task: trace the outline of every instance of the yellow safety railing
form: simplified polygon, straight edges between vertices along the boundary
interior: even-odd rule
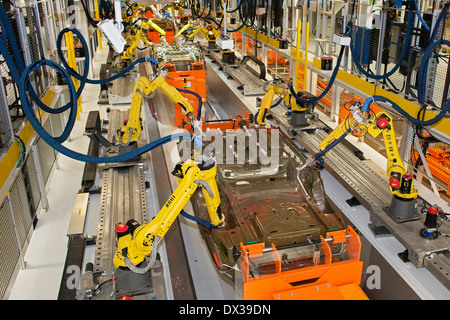
[[[95,1],[94,2],[95,16],[97,21],[101,20],[100,19],[99,13],[99,9],[98,0],[97,0]],[[101,33],[100,29],[97,29],[98,39],[98,48],[101,52],[102,50],[102,40]]]
[[[65,40],[67,48],[68,62],[69,68],[70,66],[73,70],[77,71],[77,67],[75,51],[72,32],[66,32],[65,35]],[[80,116],[79,113],[82,112],[81,96],[80,96],[77,102],[77,120],[80,120]],[[71,77],[74,84],[76,90],[78,90],[79,86],[79,82],[77,78]]]

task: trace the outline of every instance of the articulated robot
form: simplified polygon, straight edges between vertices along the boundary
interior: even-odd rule
[[[166,32],[150,19],[145,21],[139,26],[135,26],[131,34],[125,38],[127,44],[125,45],[125,49],[122,54],[122,59],[127,60],[131,59],[137,48],[141,39],[147,47],[148,43],[147,37],[144,33],[143,30],[147,29],[151,27],[158,31],[161,35],[161,41],[165,41]]]
[[[413,178],[411,174],[407,172],[400,156],[396,142],[392,116],[385,111],[381,111],[375,114],[370,110],[370,106],[361,106],[361,102],[356,102],[350,106],[351,115],[337,127],[323,140],[319,146],[321,151],[311,157],[308,162],[314,168],[321,168],[324,162],[322,156],[345,138],[348,134],[362,136],[368,133],[374,137],[382,134],[386,150],[387,158],[387,166],[386,171],[388,178],[388,182],[393,198],[389,208],[389,213],[398,219],[406,219],[414,215],[416,210],[416,199],[418,195],[417,189],[414,186]]]
[[[288,90],[291,85],[290,81],[286,82],[278,78],[273,78],[275,79],[265,84],[267,91],[262,100],[262,102],[256,117],[256,122],[261,125],[265,125],[268,110],[273,107],[272,103],[276,94],[280,100],[275,104],[277,104],[283,101],[291,108],[291,124],[293,127],[309,125],[308,118],[314,118],[313,109],[314,104],[306,104],[298,102]],[[300,93],[301,98],[310,98],[304,93]]]
[[[179,104],[185,111],[186,115],[191,122],[191,125],[195,127],[197,121],[194,115],[194,110],[192,106],[180,93],[177,89],[167,83],[163,76],[160,75],[151,82],[147,77],[142,76],[135,83],[133,91],[129,118],[124,126],[120,129],[120,143],[124,145],[129,145],[137,142],[141,132],[141,120],[140,122],[141,107],[143,95],[147,96],[149,95],[159,88],[175,103]]]
[[[175,103],[179,104],[185,112],[186,117],[190,120],[190,125],[192,128],[192,132],[202,132],[197,130],[201,130],[201,125],[194,115],[194,110],[192,106],[180,93],[176,88],[168,84],[163,76],[159,75],[153,81],[142,75],[136,82],[133,89],[131,104],[130,108],[129,117],[124,123],[120,130],[118,130],[119,137],[114,137],[112,142],[108,141],[96,130],[91,130],[85,133],[93,140],[108,148],[114,148],[119,147],[119,152],[124,153],[137,148],[137,143],[142,130],[141,117],[141,108],[143,96],[149,96],[159,88]]]
[[[196,191],[198,187],[202,187],[202,192],[210,218],[212,227],[217,227],[223,224],[225,218],[220,209],[220,198],[216,182],[216,163],[213,159],[202,160],[198,162],[189,159],[177,164],[172,174],[176,176],[179,184],[157,215],[151,222],[141,225],[136,220],[130,220],[125,224],[120,222],[115,229],[117,236],[117,248],[113,260],[118,291],[128,294],[149,286],[150,278],[148,273],[155,265],[157,258],[158,247],[162,239],[168,231],[178,215],[182,212],[185,205]]]
[[[214,49],[216,45],[216,41],[220,36],[220,35],[216,29],[210,24],[205,23],[202,25],[195,25],[195,23],[191,21],[185,25],[177,34],[177,36],[180,36],[190,28],[194,28],[194,29],[191,33],[186,35],[187,39],[191,39],[196,35],[201,32],[207,40],[208,42],[208,48],[210,49]]]
[[[176,176],[179,183],[178,186],[157,215],[152,221],[143,225],[139,225],[136,221],[132,220],[128,221],[127,224],[119,224],[116,228],[118,235],[117,251],[114,257],[114,265],[116,268],[125,267],[136,273],[143,273],[137,266],[141,264],[150,253],[152,259],[155,255],[157,250],[158,244],[167,232],[178,215],[200,185],[202,187],[202,191],[212,225],[217,226],[221,225],[224,221],[224,217],[220,210],[220,198],[215,178],[217,170],[215,161],[211,159],[198,163],[193,160],[189,159],[183,163],[178,163],[175,168],[172,174]],[[144,272],[148,271],[152,264],[150,263],[145,266]]]

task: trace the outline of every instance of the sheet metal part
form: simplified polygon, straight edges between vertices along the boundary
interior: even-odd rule
[[[309,168],[301,171],[297,170],[306,160],[306,156],[296,149],[289,137],[274,129],[279,134],[274,144],[268,136],[268,144],[265,148],[261,142],[261,136],[265,137],[266,131],[250,129],[249,133],[255,139],[259,136],[259,148],[252,151],[253,142],[248,141],[245,146],[235,145],[238,151],[242,146],[245,150],[245,159],[255,159],[262,154],[269,154],[278,160],[273,163],[265,164],[266,160],[253,163],[247,161],[243,164],[228,161],[217,164],[218,172],[217,176],[219,192],[221,197],[221,210],[225,217],[226,224],[222,228],[206,231],[201,227],[203,236],[211,254],[219,266],[220,272],[233,279],[235,270],[231,267],[235,264],[240,243],[266,242],[267,248],[273,243],[276,247],[295,245],[309,240],[318,240],[320,235],[325,236],[327,231],[344,229],[345,225],[334,205],[330,201],[324,191],[319,172]],[[201,193],[197,191],[193,203],[194,213],[202,219],[208,219],[205,205]],[[231,132],[227,132],[223,137],[223,146],[228,149],[228,143]],[[215,150],[217,159],[220,159],[219,150]],[[272,138],[276,133],[269,133]],[[205,149],[209,144],[205,142]]]
[[[153,50],[154,58],[165,63],[180,61],[199,61],[203,60],[203,52],[201,48],[198,44],[194,43],[189,43],[185,43],[179,44],[173,46],[169,46],[165,44],[159,44],[153,46]]]

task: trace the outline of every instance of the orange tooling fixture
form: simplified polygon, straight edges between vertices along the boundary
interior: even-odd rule
[[[320,236],[320,241],[310,242],[301,246],[279,249],[272,244],[271,248],[266,249],[264,243],[240,244],[241,252],[239,263],[242,272],[243,288],[243,300],[367,300],[367,297],[359,286],[361,278],[363,264],[360,260],[361,241],[358,235],[350,226],[345,230],[334,231],[326,233],[326,239]]]
[[[234,130],[235,131],[241,130],[245,128],[250,128],[250,124],[253,122],[253,116],[247,111],[245,111],[244,117],[239,115],[234,118],[229,114],[229,119],[211,120],[206,120],[202,117],[201,124],[202,122],[202,131],[206,131],[208,129],[215,130],[219,129],[222,131]],[[192,133],[194,133],[191,124],[186,122],[184,125],[184,129],[188,130]]]
[[[158,19],[153,20],[153,22],[166,32],[165,37],[166,40],[168,44],[173,45],[174,45],[175,28],[173,22],[170,20],[166,18],[162,19]],[[156,30],[150,26],[148,29],[147,36],[150,41],[156,44],[160,43],[162,39],[161,38],[161,34]]]
[[[204,61],[188,62],[182,65],[182,70],[177,70],[177,63],[166,63],[165,66],[169,72],[166,77],[166,81],[175,88],[184,89],[195,92],[202,98],[202,102],[206,102],[206,70]],[[175,119],[176,125],[180,127],[184,125],[188,120],[183,113],[180,106],[179,108],[178,104],[175,108]],[[182,92],[182,94],[192,106],[194,110],[194,115],[196,115],[198,110],[199,104],[198,99],[192,94]]]
[[[428,148],[425,156],[430,172],[433,176],[446,184],[447,186],[446,194],[450,197],[450,154],[449,150],[438,148]],[[418,152],[414,152],[414,160],[417,162],[419,158]]]

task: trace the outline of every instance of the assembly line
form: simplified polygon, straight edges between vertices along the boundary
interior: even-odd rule
[[[327,2],[275,0],[129,1],[118,0],[40,1],[14,1],[0,1],[2,76],[0,84],[1,108],[1,217],[3,223],[0,274],[0,298],[7,300],[39,299],[72,300],[253,300],[434,300],[450,298],[450,215],[449,107],[450,2],[446,0],[332,0]],[[65,217],[50,235],[39,231],[56,221],[49,198],[62,200],[58,214]],[[34,245],[53,235],[59,251],[43,253]],[[218,314],[219,309],[189,309],[189,305],[178,310],[180,314]],[[79,185],[75,188],[54,187],[63,179]],[[45,292],[44,279],[58,286]],[[45,267],[45,258],[56,258],[53,267]],[[61,178],[73,166],[77,173]]]

